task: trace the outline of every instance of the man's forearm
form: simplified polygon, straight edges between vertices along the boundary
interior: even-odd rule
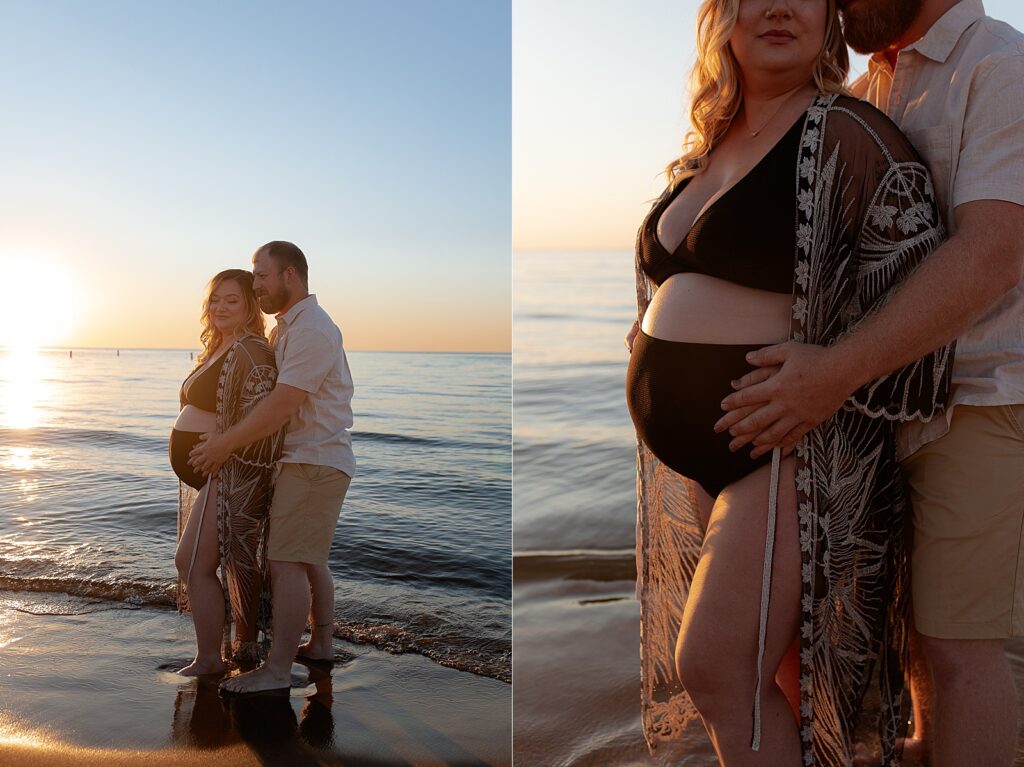
[[[952,341],[970,327],[1020,280],[1019,264],[1014,270],[1012,258],[994,260],[981,250],[985,245],[966,236],[956,236],[939,247],[914,273],[885,306],[831,348],[830,355],[844,371],[852,391],[913,361]]]
[[[242,420],[227,430],[222,436],[230,448],[230,452],[234,452],[258,440],[273,434],[286,425],[292,414],[291,409],[272,393],[256,405],[254,409]]]

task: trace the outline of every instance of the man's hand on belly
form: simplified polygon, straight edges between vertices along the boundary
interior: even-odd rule
[[[214,475],[228,459],[233,451],[223,435],[210,432],[200,436],[199,441],[190,453],[189,464],[199,473],[205,476]]]
[[[836,412],[856,387],[854,376],[844,373],[843,360],[836,357],[835,350],[819,346],[789,342],[757,350],[747,355],[747,360],[758,368],[732,384],[738,390],[724,399],[722,405],[726,413],[715,425],[716,432],[728,430],[734,438],[729,447],[735,451],[751,443],[754,447],[750,455],[756,459],[776,447],[791,451],[803,435]]]

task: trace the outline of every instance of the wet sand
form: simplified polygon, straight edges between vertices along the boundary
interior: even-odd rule
[[[223,765],[508,765],[511,761],[511,692],[509,684],[441,666],[419,655],[392,655],[367,647],[335,640],[336,665],[329,671],[293,663],[291,693],[224,699],[218,694],[216,680],[179,677],[172,670],[188,663],[194,647],[191,620],[172,611],[53,595],[0,592],[0,765],[124,764],[183,765],[217,763]]]
[[[513,677],[515,714],[514,745],[515,765],[601,766],[674,765],[681,767],[715,767],[717,760],[707,736],[699,724],[687,732],[675,751],[661,746],[654,755],[649,754],[641,732],[639,693],[639,604],[633,598],[634,581],[627,551],[616,562],[576,567],[569,560],[558,567],[540,566],[528,556],[514,557],[514,614],[515,636]],[[1020,721],[1024,725],[1024,638],[1007,642],[1007,653],[1016,679],[1021,706]],[[1024,767],[1024,738],[1019,737],[1015,767]]]

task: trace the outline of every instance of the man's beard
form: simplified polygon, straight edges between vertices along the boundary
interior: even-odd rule
[[[286,304],[288,297],[287,291],[283,288],[276,293],[266,292],[258,298],[259,304],[262,311],[267,314],[276,314]]]
[[[852,11],[843,9],[839,11],[846,41],[853,50],[861,54],[874,53],[890,47],[904,34],[918,14],[925,0],[867,0],[862,2]]]

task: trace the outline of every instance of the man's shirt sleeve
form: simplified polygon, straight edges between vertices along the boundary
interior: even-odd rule
[[[325,334],[316,329],[299,327],[288,330],[287,343],[278,373],[277,383],[292,386],[308,392],[316,392],[336,362],[338,354],[337,344],[332,344]]]
[[[968,102],[953,193],[953,207],[972,201],[985,200],[999,200],[1024,205],[1024,48],[1019,44],[1012,52],[995,60],[983,62],[975,76]]]

